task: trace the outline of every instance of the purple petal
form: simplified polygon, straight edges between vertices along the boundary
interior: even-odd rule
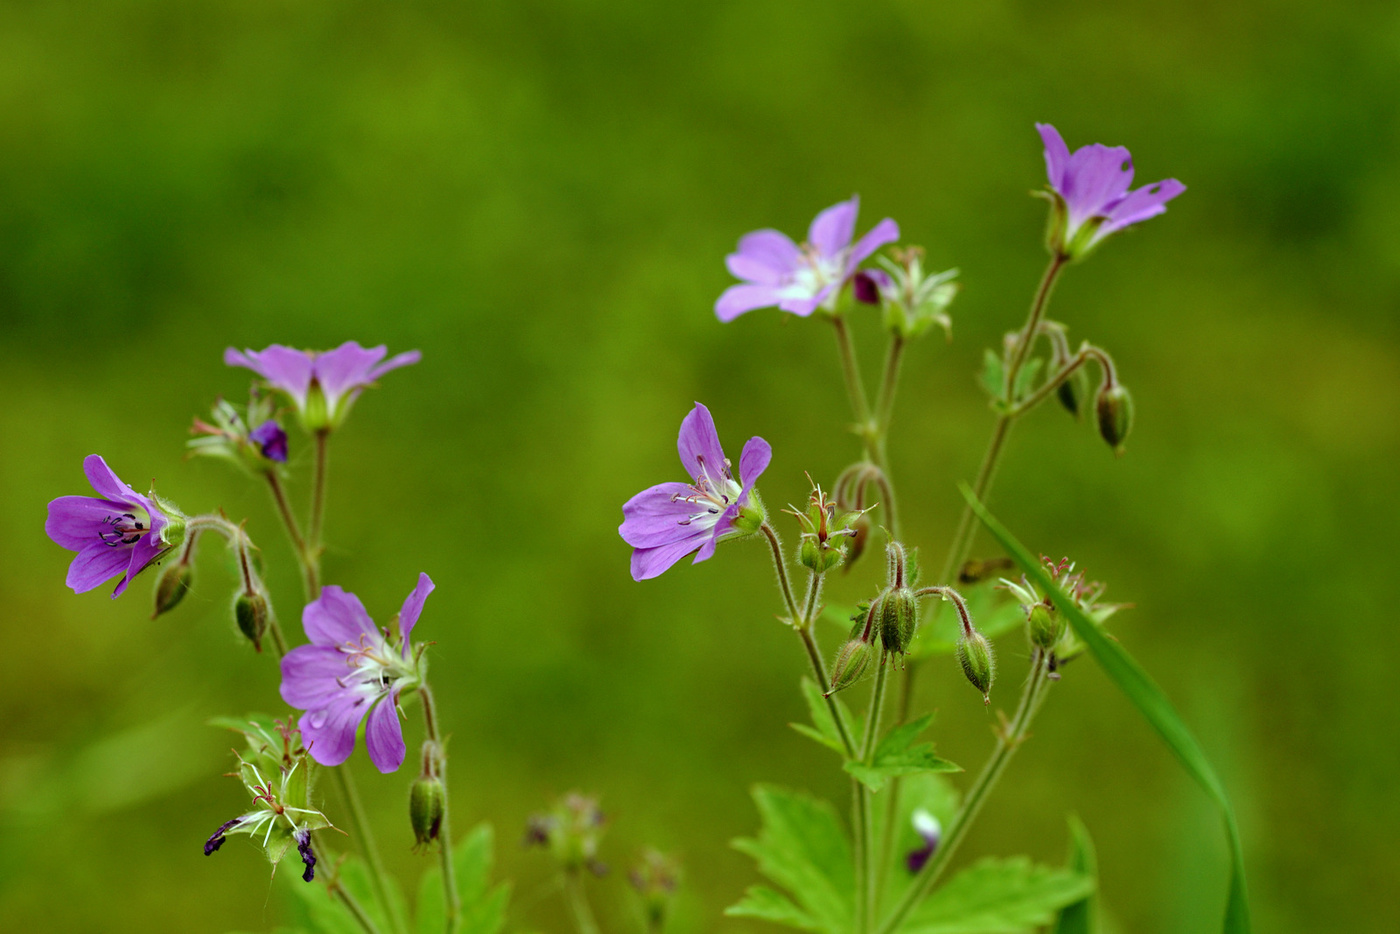
[[[742,257],[754,265],[784,273],[794,271],[802,262],[801,249],[786,235],[774,229],[762,229],[745,235],[739,240],[737,252],[727,257],[727,264],[737,257]],[[738,278],[752,278],[736,272]]]
[[[751,489],[761,474],[765,471],[771,460],[772,452],[771,447],[765,439],[756,436],[749,439],[742,450],[739,468],[739,478],[745,490]]]
[[[691,563],[697,564],[709,559],[715,552],[720,535],[725,531],[732,520],[732,515],[737,509],[737,505],[729,507],[726,511],[726,515],[715,527],[712,533],[703,543]]]
[[[1039,132],[1044,146],[1044,155],[1049,183],[1052,188],[1063,194],[1064,174],[1068,166],[1070,155],[1068,148],[1060,134],[1053,125],[1036,123],[1036,128]]]
[[[326,397],[328,408],[333,412],[340,398],[347,392],[371,381],[370,373],[388,351],[385,345],[367,349],[353,341],[349,341],[334,349],[323,353],[315,358],[315,375]]]
[[[111,547],[100,541],[86,547],[76,555],[70,565],[65,583],[77,593],[83,593],[93,589],[115,576],[126,571],[130,562],[130,546]],[[119,586],[119,590],[124,589],[124,581]]]
[[[850,245],[853,235],[859,207],[859,196],[854,196],[849,201],[841,202],[821,212],[813,221],[809,229],[808,242],[824,257],[835,257]]]
[[[305,713],[298,722],[302,737],[313,759],[321,765],[335,766],[344,762],[353,750],[356,731],[360,722],[368,711],[372,697],[344,692],[330,706]]]
[[[713,539],[710,532],[701,532],[689,538],[652,548],[635,548],[631,557],[631,572],[634,580],[639,581],[653,578],[663,573],[683,557]]]
[[[397,712],[398,691],[394,691],[376,705],[370,713],[365,732],[365,742],[369,757],[379,771],[386,774],[394,772],[402,765],[406,754],[406,748]]]
[[[421,613],[428,595],[435,589],[435,585],[427,574],[420,572],[415,588],[405,600],[401,608],[399,625],[403,641],[403,657],[408,658],[410,654],[410,635]]]
[[[1165,203],[1186,190],[1186,186],[1175,179],[1165,180],[1139,188],[1129,194],[1110,210],[1108,221],[1100,227],[1098,232],[1101,237],[1165,212]]]
[[[678,449],[681,461],[692,478],[698,479],[707,474],[717,480],[721,477],[725,464],[725,458],[710,411],[704,405],[697,402],[692,410],[682,421],[678,439]]]
[[[418,350],[413,350],[398,354],[371,370],[369,374],[369,380],[374,381],[384,374],[395,369],[420,362],[422,353]]]
[[[124,513],[128,507],[108,500],[85,496],[70,495],[57,498],[49,503],[45,531],[54,542],[67,549],[78,551],[101,541],[100,535],[109,528],[104,521],[114,515]]]
[[[84,460],[84,471],[92,487],[103,497],[118,503],[131,504],[137,501],[135,491],[117,477],[100,455],[89,455]],[[145,498],[141,496],[140,500],[144,506]]]
[[[764,285],[741,284],[728,287],[716,302],[715,311],[717,318],[723,322],[728,322],[749,311],[778,304],[780,300],[780,290],[772,286]]]
[[[856,266],[883,245],[899,240],[900,232],[897,224],[892,218],[885,218],[869,231],[856,243],[847,260],[846,275],[849,276]]]
[[[690,537],[693,533],[689,526],[679,524],[697,511],[695,506],[683,500],[692,494],[692,486],[679,482],[668,482],[651,487],[635,495],[623,506],[624,520],[618,532],[626,543],[637,548],[652,548]]]
[[[1102,214],[1126,193],[1133,177],[1131,155],[1125,147],[1107,147],[1100,144],[1091,144],[1078,150],[1071,155],[1067,168],[1065,189],[1060,192],[1069,206],[1069,223],[1074,226],[1091,217]]]
[[[131,546],[131,552],[126,577],[118,585],[112,596],[114,598],[124,591],[129,582],[148,565],[161,554],[164,549],[154,534],[148,534],[143,536]]]
[[[300,408],[304,408],[314,370],[313,357],[308,353],[274,343],[261,352],[246,350],[241,352],[231,347],[226,349],[224,359],[226,364],[232,366],[242,366],[253,370],[275,387],[289,394]]]
[[[346,655],[335,649],[316,645],[304,645],[293,648],[280,662],[282,678],[280,692],[284,702],[301,710],[319,709],[329,706],[335,696],[346,691],[336,680],[344,677],[351,671]]]
[[[327,585],[317,599],[303,609],[303,624],[305,632],[313,644],[334,647],[348,642],[358,644],[363,634],[378,636],[378,631],[358,597],[345,591],[337,585]]]
[[[788,298],[779,302],[778,307],[782,310],[804,317],[808,316],[820,306],[830,294],[833,289],[833,284],[827,284],[815,296],[800,298]]]

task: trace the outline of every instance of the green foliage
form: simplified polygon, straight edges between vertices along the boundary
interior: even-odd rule
[[[1078,817],[1071,815],[1068,822],[1070,831],[1069,850],[1067,861],[1068,867],[1095,882],[1095,891],[1084,898],[1063,907],[1056,920],[1052,934],[1096,934],[1098,927],[1097,860],[1093,842],[1086,827]]]
[[[900,930],[904,934],[1019,934],[1053,922],[1057,909],[1085,898],[1093,889],[1093,880],[1070,869],[1056,869],[1034,865],[1026,856],[1007,859],[988,858],[959,873],[937,889],[912,912]]]
[[[819,686],[810,678],[803,676],[801,683],[801,690],[806,701],[814,726],[797,723],[789,724],[793,729],[844,756],[846,751],[827,701],[823,695]],[[853,735],[858,735],[861,728],[860,720],[848,710],[839,697],[832,698],[840,710]]]
[[[962,771],[961,767],[935,755],[933,742],[916,743],[917,736],[934,720],[930,714],[896,727],[884,737],[873,752],[869,763],[846,762],[844,768],[873,792],[881,792],[891,778],[925,772],[953,772]]]
[[[1018,603],[989,580],[959,591],[967,602],[970,615],[978,629],[988,640],[993,640],[1020,627],[1026,619]],[[912,642],[911,657],[918,658],[954,654],[961,631],[958,617],[951,607],[935,603],[925,617],[927,621]]]
[[[980,381],[984,390],[988,392],[994,404],[999,401],[1003,392],[1005,380],[1005,369],[1001,356],[990,348],[985,348],[984,353],[984,362],[980,377]]]
[[[1040,563],[1006,528],[993,517],[964,484],[962,493],[982,522],[1032,582],[1051,598],[1072,628],[1111,679],[1157,731],[1185,769],[1206,791],[1221,810],[1231,855],[1231,872],[1223,929],[1230,934],[1242,934],[1251,930],[1241,845],[1234,811],[1223,786],[1200,746],[1164,693],[1137,662],[1115,641],[1105,635],[1098,624],[1059,588]]]
[[[483,822],[455,845],[453,852],[453,869],[462,903],[462,915],[458,930],[459,934],[497,934],[504,927],[506,909],[510,894],[509,883],[489,884],[494,858],[494,836],[492,826]],[[445,909],[441,870],[435,866],[425,873],[420,884],[417,903],[416,921],[418,934],[437,934],[445,929]]]

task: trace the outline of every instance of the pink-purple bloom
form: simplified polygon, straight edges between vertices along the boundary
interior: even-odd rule
[[[383,774],[398,770],[407,752],[397,711],[400,693],[420,686],[421,678],[409,637],[435,584],[421,572],[416,586],[403,603],[399,616],[397,641],[392,641],[388,631],[377,628],[357,596],[333,585],[325,587],[319,597],[303,609],[303,626],[312,643],[292,649],[282,660],[281,696],[289,704],[305,711],[298,724],[309,754],[320,764],[333,767],[345,761],[353,751],[357,728],[368,714],[364,740],[371,761]]]
[[[45,532],[60,546],[77,552],[69,568],[66,582],[77,594],[89,591],[115,576],[122,575],[111,596],[118,597],[138,573],[170,547],[170,517],[149,497],[138,493],[118,478],[101,456],[90,455],[84,459],[84,471],[98,497],[73,495],[56,498],[49,503]]]
[[[689,553],[696,552],[694,564],[709,558],[722,538],[754,531],[763,517],[752,487],[771,461],[771,446],[761,437],[750,438],[742,449],[737,477],[723,451],[710,412],[698,402],[682,421],[678,441],[679,456],[693,482],[665,482],[638,493],[623,506],[624,520],[619,529],[622,539],[634,548],[631,559],[631,574],[637,581],[656,577]]]
[[[261,424],[249,433],[249,440],[257,446],[262,455],[272,461],[284,464],[288,458],[288,438],[286,433],[276,421],[269,420]]]
[[[1129,191],[1134,172],[1131,154],[1125,147],[1108,147],[1101,144],[1087,145],[1071,153],[1058,131],[1050,124],[1035,124],[1043,140],[1049,186],[1057,199],[1057,210],[1062,214],[1052,226],[1052,247],[1069,256],[1081,256],[1106,237],[1127,227],[1165,212],[1165,203],[1185,191],[1185,186],[1175,179],[1167,179]]]
[[[262,351],[226,349],[223,359],[227,365],[246,367],[289,396],[311,429],[339,425],[360,392],[384,374],[396,368],[419,362],[422,353],[414,349],[384,361],[388,349],[383,345],[368,349],[351,340],[332,350],[323,352],[303,351],[275,344]]]
[[[806,317],[819,307],[833,308],[839,291],[861,263],[881,246],[899,239],[899,227],[891,218],[885,218],[853,244],[859,201],[858,196],[822,211],[810,225],[807,241],[799,246],[778,230],[764,229],[748,233],[739,240],[738,251],[726,257],[727,268],[743,283],[729,287],[718,300],[714,309],[720,321],[729,321],[748,311],[775,305],[785,311]]]

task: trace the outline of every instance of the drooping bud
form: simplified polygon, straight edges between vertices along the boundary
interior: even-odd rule
[[[860,680],[866,672],[870,663],[872,652],[869,644],[857,638],[853,638],[845,643],[838,652],[833,667],[831,679],[831,688],[827,696],[843,690]]]
[[[1082,365],[1060,384],[1056,391],[1057,398],[1063,407],[1078,420],[1082,419],[1084,403],[1090,392],[1089,376]]]
[[[191,587],[193,576],[193,567],[184,561],[179,561],[165,569],[157,581],[154,596],[154,606],[153,619],[173,609],[179,604]]]
[[[1037,602],[1029,608],[1027,620],[1029,636],[1032,643],[1040,648],[1048,650],[1053,648],[1059,641],[1065,631],[1065,621],[1056,608],[1043,602]]]
[[[257,651],[261,652],[261,640],[267,629],[269,616],[269,610],[266,598],[259,592],[241,592],[235,597],[234,614],[240,632],[251,641]]]
[[[888,589],[879,599],[879,629],[882,646],[888,651],[903,654],[907,651],[917,626],[918,610],[918,601],[911,588],[906,587]]]
[[[970,634],[966,633],[961,636],[957,644],[957,659],[967,679],[984,697],[984,703],[990,704],[989,694],[995,675],[995,663],[992,648],[988,641],[980,632],[973,630]]]
[[[410,787],[410,818],[417,845],[424,846],[438,839],[446,803],[446,791],[440,779],[435,776],[420,776]]]
[[[1133,417],[1133,411],[1131,398],[1127,390],[1119,383],[1106,383],[1099,390],[1096,402],[1097,419],[1100,434],[1119,457],[1123,452],[1123,443],[1131,428]]]

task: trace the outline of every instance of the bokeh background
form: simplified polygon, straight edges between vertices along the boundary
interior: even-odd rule
[[[720,913],[756,875],[727,841],[756,828],[747,788],[759,779],[844,796],[831,756],[794,733],[803,653],[779,624],[768,558],[758,545],[725,546],[711,562],[635,585],[615,526],[631,493],[677,474],[675,427],[695,399],[708,403],[731,450],[761,433],[777,452],[763,485],[770,505],[802,501],[806,470],[828,483],[856,453],[829,326],[764,310],[722,327],[710,312],[737,236],[765,225],[800,235],[817,210],[859,191],[865,227],[890,214],[935,265],[963,268],[953,343],[927,338],[910,352],[890,450],[912,541],[940,557],[993,419],[973,378],[983,349],[1020,321],[1043,262],[1039,120],[1057,123],[1070,143],[1129,144],[1143,182],[1174,175],[1190,186],[1168,211],[1068,273],[1051,313],[1115,354],[1140,415],[1126,457],[1116,461],[1090,428],[1049,407],[1018,427],[993,499],[997,511],[1035,549],[1074,556],[1137,608],[1115,621],[1118,636],[1168,690],[1215,760],[1239,808],[1260,931],[1392,931],[1400,927],[1395,595],[1400,395],[1400,12],[1387,3],[1068,3],[768,2],[37,2],[0,3],[0,576],[5,676],[0,681],[0,916],[7,931],[266,931],[293,916],[260,855],[241,838],[206,860],[201,841],[246,802],[227,770],[229,736],[203,724],[213,715],[277,708],[273,666],[237,639],[219,548],[205,549],[197,590],[176,612],[151,622],[146,579],[119,601],[64,589],[68,555],[41,534],[48,499],[84,490],[80,458],[97,451],[138,488],[149,478],[189,512],[222,507],[262,542],[284,619],[297,619],[298,580],[265,493],[216,462],[183,460],[187,424],[220,394],[242,399],[248,374],[221,365],[224,346],[375,344],[425,355],[366,395],[333,446],[327,573],[387,618],[424,568],[439,582],[422,624],[452,744],[456,823],[494,822],[503,873],[516,878],[513,929],[566,927],[544,858],[517,845],[526,815],[573,787],[598,793],[614,819],[604,858],[620,869],[647,843],[682,856],[687,871],[678,931],[761,931]],[[1058,862],[1069,811],[1081,814],[1100,846],[1103,896],[1123,931],[1206,932],[1218,925],[1226,857],[1214,811],[1131,708],[1087,662],[1064,678],[961,858],[1017,851]],[[991,718],[947,660],[921,682],[943,754],[974,768],[991,744]],[[412,883],[429,861],[409,853],[405,774],[387,777],[355,763],[390,863]],[[618,870],[598,887],[600,910],[614,930],[628,918]],[[1026,653],[1015,635],[1004,640],[1001,703],[1011,703]],[[879,359],[876,315],[860,311],[854,325],[869,376]],[[870,566],[835,584],[831,597],[853,603],[873,586]],[[292,494],[305,502],[307,446],[294,434]]]

